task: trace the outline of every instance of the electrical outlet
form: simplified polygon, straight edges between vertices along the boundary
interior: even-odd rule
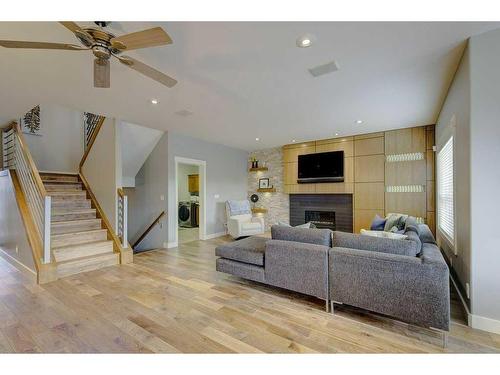
[[[16,253],[17,255],[19,253],[19,249],[17,244],[15,249]]]
[[[470,298],[470,284],[468,283],[466,283],[466,295],[469,300]]]

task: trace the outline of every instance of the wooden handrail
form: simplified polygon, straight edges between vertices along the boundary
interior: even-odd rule
[[[21,150],[25,157],[28,163],[29,168],[33,171],[33,174],[37,188],[41,194],[42,198],[46,198],[47,194],[45,187],[42,181],[38,170],[24,139],[21,129],[18,123],[14,122],[12,125],[17,137]]]
[[[101,128],[105,120],[105,116],[101,116],[101,117],[93,133],[90,141],[83,155],[79,165],[79,172],[82,173],[82,168],[87,158]]]
[[[145,238],[154,227],[155,225],[159,223],[160,219],[165,215],[165,211],[162,211],[161,213],[152,223],[144,232],[134,243],[132,246],[133,249]]]

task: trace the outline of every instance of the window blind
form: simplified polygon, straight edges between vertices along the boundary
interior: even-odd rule
[[[454,220],[454,179],[453,156],[453,137],[450,138],[439,152],[437,156],[437,169],[438,191],[438,227],[442,234],[450,241],[452,245],[455,245]]]

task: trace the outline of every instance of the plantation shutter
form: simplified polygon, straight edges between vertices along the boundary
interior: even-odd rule
[[[438,227],[442,234],[455,246],[454,235],[454,179],[453,156],[453,137],[450,138],[439,152],[437,156],[437,169],[438,191]]]

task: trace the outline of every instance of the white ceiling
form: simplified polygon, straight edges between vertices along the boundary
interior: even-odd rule
[[[146,160],[164,133],[162,131],[151,129],[125,122],[120,122],[120,138],[122,153],[122,182],[124,187],[135,187],[135,177]]]
[[[468,37],[500,27],[500,23],[461,22],[457,23],[375,23],[371,22],[263,23],[244,23],[164,22],[158,23],[118,22],[111,25],[111,31],[120,34],[160,25],[168,32],[174,41],[173,45],[136,51],[129,54],[175,77],[179,82],[174,88],[169,89],[116,62],[112,64],[110,89],[96,89],[92,87],[92,54],[88,51],[53,51],[0,49],[0,116],[15,118],[35,104],[49,102],[120,118],[130,122],[162,130],[170,130],[206,140],[248,150],[281,145],[295,139],[299,141],[333,137],[335,133],[347,135],[434,123]],[[0,22],[0,39],[64,42],[76,43],[74,36],[58,23],[22,23]],[[306,69],[332,60],[338,63],[340,71],[314,79]],[[295,47],[296,38],[311,33],[315,38],[314,46],[304,49]],[[194,114],[184,117],[174,113],[186,109]],[[150,102],[151,97],[159,99],[160,103],[154,107]],[[357,119],[365,121],[361,126],[354,123]]]

